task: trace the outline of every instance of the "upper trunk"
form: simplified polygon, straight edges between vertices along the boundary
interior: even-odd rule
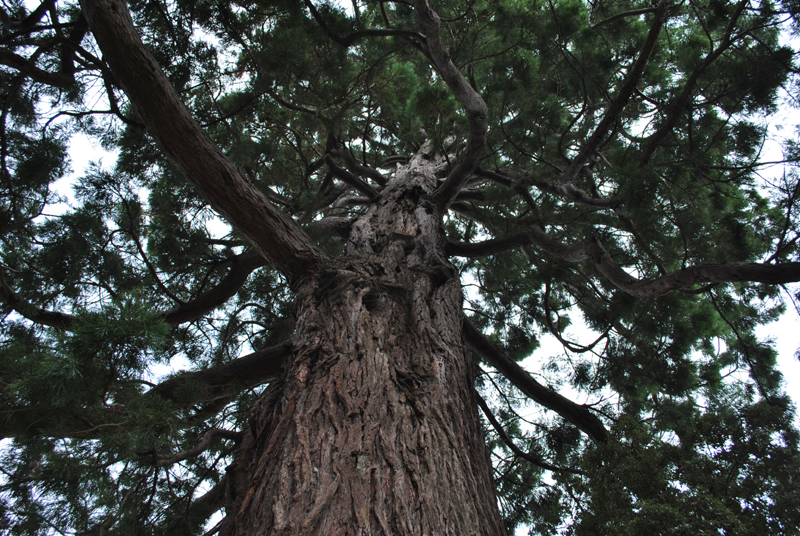
[[[431,194],[435,190],[434,161],[422,153],[398,173],[366,215],[353,225],[345,257],[338,267],[299,289],[297,299],[297,324],[293,354],[287,363],[283,382],[265,393],[252,415],[251,424],[230,471],[232,478],[227,509],[226,534],[363,534],[498,535],[504,533],[496,502],[489,460],[479,422],[474,395],[471,358],[462,341],[462,294],[456,271],[443,257],[444,238]]]

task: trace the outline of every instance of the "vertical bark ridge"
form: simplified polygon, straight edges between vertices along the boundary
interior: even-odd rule
[[[443,255],[444,241],[431,195],[435,187],[434,160],[420,156],[391,182],[365,216],[353,226],[346,258],[337,270],[322,275],[299,292],[294,354],[287,365],[282,393],[264,412],[254,414],[254,425],[235,463],[249,475],[236,486],[228,514],[235,516],[233,534],[503,535],[473,389],[471,359],[461,340],[461,284]]]

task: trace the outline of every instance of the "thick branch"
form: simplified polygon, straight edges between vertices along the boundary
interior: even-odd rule
[[[708,264],[689,267],[663,276],[651,281],[640,280],[630,275],[614,262],[599,240],[593,239],[584,246],[591,256],[598,271],[604,275],[611,283],[624,292],[639,298],[653,298],[661,296],[673,290],[681,289],[704,283],[751,282],[770,284],[781,284],[800,281],[800,262],[783,263],[779,265],[751,263]]]
[[[334,175],[338,177],[343,181],[359,191],[368,197],[372,202],[378,198],[379,194],[374,188],[367,183],[363,181],[346,170],[336,165],[330,155],[325,155],[325,161]]]
[[[294,221],[270,203],[260,191],[248,183],[191,116],[160,67],[141,41],[125,4],[120,0],[84,0],[81,4],[89,24],[106,61],[148,129],[160,147],[213,207],[250,241],[267,260],[293,281],[314,274],[327,258],[310,240]]]
[[[217,285],[188,302],[182,304],[165,312],[162,317],[169,324],[174,326],[197,319],[217,307],[223,304],[234,295],[245,282],[250,274],[258,268],[266,264],[264,258],[252,249],[248,252],[233,258],[231,267],[227,274]]]
[[[625,272],[619,264],[615,262],[599,240],[593,237],[576,246],[569,246],[556,241],[548,235],[537,225],[533,225],[510,237],[489,240],[478,243],[462,243],[448,242],[446,249],[448,255],[467,257],[479,257],[491,255],[529,244],[533,244],[557,258],[567,262],[574,263],[591,259],[597,270],[611,283],[622,291],[639,298],[656,298],[674,290],[682,289],[705,283],[752,282],[771,284],[782,284],[800,281],[800,263],[796,262],[777,264],[737,263],[697,265],[673,272],[653,280],[640,280]]]
[[[225,364],[197,372],[190,372],[163,382],[154,387],[143,396],[147,397],[158,396],[172,403],[178,409],[226,398],[238,390],[254,387],[277,379],[281,373],[284,360],[293,350],[289,342],[258,351]],[[87,408],[73,414],[61,407],[43,404],[35,406],[18,406],[0,405],[0,438],[35,435],[48,437],[89,439],[102,437],[107,431],[114,431],[125,425],[129,417],[124,407],[118,406]]]
[[[378,170],[358,163],[352,155],[347,150],[337,149],[331,149],[331,155],[342,159],[344,162],[347,169],[362,176],[370,178],[381,186],[386,186],[386,179]]]
[[[231,391],[255,387],[278,378],[282,370],[284,360],[292,352],[292,346],[288,341],[244,356],[227,363],[196,372],[189,372],[162,382],[147,392],[145,396],[158,396],[173,403],[178,408],[188,407],[202,402],[206,402],[230,395]]]
[[[11,288],[6,281],[2,269],[0,269],[0,299],[15,311],[25,318],[35,323],[69,331],[73,328],[77,318],[68,314],[50,311],[38,307],[29,303],[18,296]]]
[[[545,407],[554,411],[585,433],[595,442],[606,442],[608,434],[600,420],[584,405],[580,405],[575,403],[536,381],[533,377],[518,364],[510,358],[494,343],[477,330],[465,317],[463,323],[463,332],[467,343],[501,373],[516,387],[528,397]]]
[[[33,59],[27,59],[5,49],[0,49],[0,65],[4,65],[19,70],[22,75],[28,77],[36,82],[60,88],[65,88],[74,83],[74,79],[70,76],[60,73],[53,73],[40,69],[34,65]]]
[[[472,172],[478,167],[486,145],[486,136],[488,107],[482,98],[453,63],[440,39],[441,21],[438,15],[430,6],[427,0],[415,0],[414,5],[417,16],[425,32],[427,53],[433,66],[465,110],[469,125],[469,135],[466,150],[461,159],[437,190],[435,196],[437,206],[442,214],[453,201]]]
[[[225,494],[228,484],[228,476],[226,473],[210,490],[190,503],[187,508],[184,516],[187,526],[195,526],[205,521],[221,508],[225,500]]]

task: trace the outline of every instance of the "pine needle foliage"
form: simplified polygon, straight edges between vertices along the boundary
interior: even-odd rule
[[[190,113],[252,188],[260,192],[330,258],[346,256],[348,227],[375,202],[370,197],[424,146],[442,162],[442,179],[470,154],[474,125],[482,125],[483,146],[458,193],[447,200],[442,225],[451,259],[464,285],[464,318],[513,365],[504,366],[475,350],[475,388],[486,404],[484,431],[505,528],[543,535],[800,535],[800,449],[794,404],[784,390],[773,342],[758,339],[755,328],[774,321],[800,298],[794,283],[800,280],[800,145],[786,140],[781,177],[765,179],[764,151],[775,123],[794,136],[785,114],[799,101],[796,52],[787,36],[798,31],[798,1],[727,0],[438,0],[428,5],[442,17],[440,37],[449,60],[489,111],[473,117],[432,56],[431,34],[421,27],[417,1],[239,0],[132,0],[127,4],[137,31]],[[144,119],[95,39],[85,9],[96,1],[45,0],[41,5],[5,0],[0,9],[0,427],[0,532],[10,534],[213,534],[225,513],[226,472],[263,390],[279,388],[280,359],[267,352],[291,343],[295,296],[290,275],[269,262],[187,178]],[[599,441],[558,408],[537,403],[510,374],[515,362],[543,389],[574,399],[608,434]],[[70,144],[80,136],[114,154],[71,176]],[[588,328],[579,336],[570,328],[577,320]]]

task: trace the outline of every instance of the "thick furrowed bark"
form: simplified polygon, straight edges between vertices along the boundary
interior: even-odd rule
[[[350,262],[301,289],[297,301],[297,321],[294,348],[280,392],[269,391],[254,413],[249,430],[229,474],[233,475],[228,506],[227,534],[503,535],[473,388],[472,363],[461,337],[461,288],[452,266],[441,260],[444,243],[433,202],[425,198],[435,185],[432,174],[424,182],[425,162],[421,157],[400,182],[393,180],[367,215],[355,224],[349,240]]]

